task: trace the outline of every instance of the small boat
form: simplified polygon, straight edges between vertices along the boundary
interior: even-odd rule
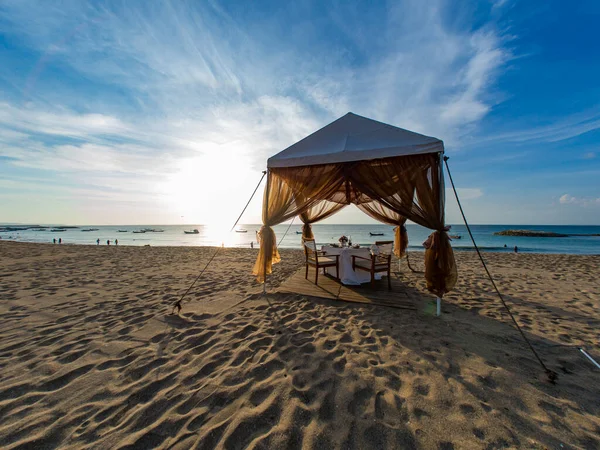
[[[383,233],[374,233],[370,232],[370,234],[369,232],[370,236],[382,236],[385,234]]]
[[[184,231],[185,234],[199,234],[199,230],[197,229],[195,229],[191,231]]]
[[[80,231],[85,232],[97,231],[100,229],[96,228],[90,228],[88,229],[83,229]]]
[[[449,238],[454,239],[461,239],[461,236],[459,235],[448,235]]]
[[[63,229],[52,229],[49,231],[54,232],[63,232],[67,230]]]
[[[137,230],[135,230],[132,232],[136,234],[142,234],[147,232],[143,230],[135,231]]]
[[[236,233],[247,233],[247,230],[243,229],[238,229],[240,230],[235,230]]]
[[[126,230],[118,230],[118,232],[122,233],[125,232],[129,232]]]
[[[296,234],[301,235],[304,233],[301,231],[296,231]]]

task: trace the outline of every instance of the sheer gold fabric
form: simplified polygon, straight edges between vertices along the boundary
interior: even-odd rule
[[[338,165],[323,165],[317,166],[294,168],[281,168],[269,170],[267,177],[267,186],[265,190],[263,201],[263,226],[259,232],[260,249],[253,271],[259,282],[264,282],[265,276],[272,273],[272,265],[280,262],[280,256],[276,246],[276,239],[274,231],[271,227],[304,213],[321,201],[326,200],[337,192],[344,181],[341,175],[342,167]]]
[[[397,225],[394,229],[395,238],[394,239],[394,253],[399,259],[405,255],[408,242],[408,236],[405,226],[406,218],[384,206],[376,201],[370,203],[365,203],[357,205],[359,209],[371,217],[383,223],[391,225]]]
[[[304,224],[302,230],[302,240],[309,240],[314,239],[311,224],[322,220],[334,214],[346,206],[346,204],[333,202],[327,200],[323,200],[309,208],[309,209],[300,214],[300,218]]]
[[[427,289],[440,296],[452,289],[456,282],[456,269],[453,252],[446,233],[444,221],[444,185],[440,153],[433,153],[336,164],[269,169],[263,203],[263,226],[260,232],[260,251],[253,271],[259,282],[263,282],[266,274],[272,273],[272,265],[280,261],[275,235],[271,227],[299,215],[305,224],[303,228],[303,239],[312,237],[310,224],[329,216],[350,203],[357,204],[361,210],[383,222],[396,226],[396,249],[402,254],[407,244],[407,235],[403,232],[404,224],[407,219],[435,231],[429,240],[432,244],[425,254]]]
[[[445,231],[434,231],[430,237],[430,245],[425,252],[425,277],[428,290],[441,298],[446,293],[453,289],[457,281],[458,274],[450,241]]]

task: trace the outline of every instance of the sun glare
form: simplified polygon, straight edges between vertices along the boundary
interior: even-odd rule
[[[183,222],[187,224],[200,224],[207,225],[210,232],[209,237],[219,242],[235,242],[235,236],[231,239],[229,231],[235,220],[241,211],[252,189],[249,185],[254,182],[247,157],[234,154],[230,151],[215,150],[203,155],[182,160],[179,165],[179,169],[160,187],[161,193],[167,196],[169,209],[179,217],[184,216]]]

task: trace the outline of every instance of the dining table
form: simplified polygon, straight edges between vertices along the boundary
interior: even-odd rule
[[[371,259],[370,249],[366,247],[354,248],[356,247],[336,247],[329,245],[322,245],[321,250],[327,256],[339,255],[339,274],[336,274],[336,267],[329,267],[325,268],[327,274],[334,276],[338,275],[341,283],[345,285],[352,285],[356,286],[365,283],[371,282],[371,276],[369,272],[360,270],[355,271],[352,266],[352,256],[355,255]],[[379,273],[375,273],[375,279],[380,280],[385,274]]]

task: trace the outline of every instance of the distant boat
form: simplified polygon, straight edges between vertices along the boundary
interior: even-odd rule
[[[119,230],[117,231],[123,233],[124,232],[128,232],[128,230]]]
[[[461,236],[459,235],[448,235],[449,238],[454,239],[461,239]]]
[[[146,231],[145,230],[141,230],[137,231],[135,230],[132,232],[138,234],[142,233],[140,234],[146,233]]]
[[[67,230],[63,229],[52,229],[49,231],[54,232],[63,232]]]
[[[195,229],[191,231],[184,231],[185,234],[199,234],[199,230],[197,229]]]
[[[80,231],[84,232],[97,231],[100,229],[96,228],[90,228],[88,229],[83,229]]]
[[[301,231],[296,231],[296,234],[301,235],[304,233]]]
[[[238,229],[240,230],[235,230],[235,232],[240,233],[247,233],[247,230],[243,229]]]
[[[382,236],[385,234],[383,233],[374,233],[370,232],[370,234],[369,232],[370,236]]]

